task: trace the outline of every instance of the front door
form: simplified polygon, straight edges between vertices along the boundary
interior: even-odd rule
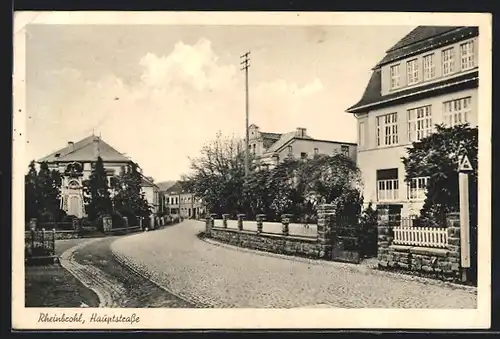
[[[73,215],[79,217],[81,217],[81,204],[80,197],[77,195],[71,195],[69,196],[68,205],[68,213],[69,215]]]

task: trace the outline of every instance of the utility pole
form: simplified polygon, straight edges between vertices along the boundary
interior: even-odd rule
[[[250,66],[249,61],[250,61],[249,57],[250,51],[240,56],[240,58],[243,59],[240,63],[242,66],[241,70],[245,70],[245,90],[246,98],[245,96],[246,102],[246,132],[245,153],[245,177],[247,177],[249,172],[249,102],[248,79],[248,69]]]

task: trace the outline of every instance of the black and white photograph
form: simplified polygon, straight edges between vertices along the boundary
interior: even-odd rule
[[[13,328],[50,329],[286,328],[487,328],[490,321],[490,224],[491,24],[489,14],[467,13],[234,13],[18,12],[15,17],[14,33],[13,226]]]

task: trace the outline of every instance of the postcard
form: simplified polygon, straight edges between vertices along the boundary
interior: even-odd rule
[[[490,327],[491,286],[490,156],[492,40],[491,15],[478,13],[286,12],[17,12],[14,21],[13,123],[12,326],[13,330],[214,329],[462,329]]]

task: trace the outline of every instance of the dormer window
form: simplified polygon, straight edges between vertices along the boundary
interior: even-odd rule
[[[418,59],[414,59],[407,62],[407,81],[408,85],[411,85],[417,83],[419,79],[418,78]]]
[[[469,41],[460,45],[460,49],[461,69],[462,71],[470,69],[474,67],[474,41]]]
[[[61,157],[60,156],[60,153],[56,153],[55,156],[57,158]]]
[[[390,71],[391,89],[394,89],[399,87],[400,85],[400,65],[398,64],[390,67]]]
[[[449,74],[453,73],[454,69],[454,51],[453,47],[443,50],[442,52],[443,72],[443,76],[449,75]]]
[[[423,57],[423,80],[426,81],[431,79],[434,78],[435,74],[434,54],[430,54]]]

